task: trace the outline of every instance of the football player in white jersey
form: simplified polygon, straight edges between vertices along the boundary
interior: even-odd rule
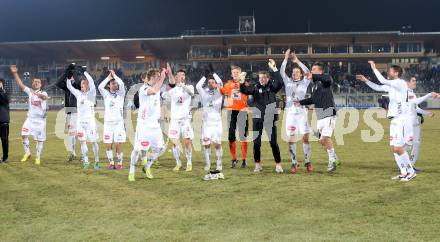
[[[126,92],[124,82],[117,76],[113,70],[110,70],[110,72],[106,79],[104,79],[98,87],[99,90],[104,99],[105,114],[104,115],[104,129],[103,140],[106,147],[106,154],[109,162],[108,169],[111,170],[115,169],[122,170],[123,160],[123,154],[121,148],[121,143],[126,143],[126,133],[124,123],[123,111],[125,95]],[[112,145],[115,144],[116,153],[118,162],[116,166],[113,156]]]
[[[185,84],[186,72],[183,70],[178,70],[174,78],[170,78],[170,86],[175,86],[162,94],[163,98],[170,100],[171,104],[170,120],[168,136],[172,141],[173,145],[173,154],[176,161],[176,165],[173,171],[178,171],[182,168],[182,163],[180,159],[180,148],[179,150],[180,137],[182,137],[184,141],[184,146],[185,146],[187,162],[186,171],[192,171],[192,144],[191,142],[194,137],[193,129],[191,123],[191,100],[194,95],[194,86]],[[169,68],[169,73],[172,68]]]
[[[139,90],[139,107],[138,114],[135,137],[135,144],[131,156],[130,169],[128,179],[130,181],[135,181],[135,170],[139,155],[143,158],[143,173],[148,179],[152,179],[151,167],[159,156],[164,147],[163,135],[159,121],[161,114],[160,90],[165,78],[166,73],[166,69],[158,70],[160,69],[150,69],[150,70],[142,74],[141,77],[144,83]],[[147,150],[151,151],[148,157],[147,156]]]
[[[289,141],[289,150],[291,157],[291,173],[295,174],[298,168],[298,164],[296,152],[296,142],[302,135],[304,158],[304,164],[308,172],[312,172],[313,168],[310,159],[311,151],[309,139],[310,128],[308,122],[308,114],[306,106],[295,106],[294,101],[305,99],[308,87],[311,81],[302,75],[311,71],[296,57],[295,52],[291,54],[291,50],[289,48],[285,53],[285,58],[281,66],[280,73],[283,79],[286,97],[285,120],[285,131]],[[292,56],[292,61],[295,65],[293,66],[291,78],[286,74],[286,67],[290,56]]]
[[[95,160],[95,164],[94,168],[97,170],[100,169],[99,160],[99,147],[97,141],[99,137],[97,131],[95,116],[96,89],[94,81],[88,72],[84,72],[84,77],[81,78],[81,90],[76,89],[72,85],[72,80],[66,79],[67,87],[70,92],[76,97],[77,103],[77,137],[80,142],[81,146],[82,157],[84,169],[88,169],[90,163],[88,157],[88,152],[87,141],[92,143],[92,147],[94,155]]]
[[[216,171],[221,172],[222,170],[222,145],[221,141],[222,135],[222,122],[221,118],[222,98],[223,96],[220,89],[222,86],[222,81],[216,73],[212,73],[214,74],[202,77],[196,85],[196,88],[201,98],[203,109],[203,115],[202,122],[203,120],[202,133],[202,145],[204,146],[205,164],[205,171],[210,173],[211,167],[211,162],[210,158],[211,150],[211,144],[214,145],[216,152]],[[203,88],[203,86],[207,79],[207,88]]]
[[[34,78],[32,82],[32,88],[25,86],[19,76],[17,67],[13,64],[10,69],[15,80],[20,89],[24,91],[28,96],[28,104],[29,106],[28,111],[27,118],[22,127],[22,133],[21,131],[23,145],[24,147],[25,153],[21,161],[25,162],[31,155],[29,139],[29,135],[33,136],[36,143],[36,155],[35,164],[40,166],[40,161],[41,155],[43,148],[44,143],[46,139],[46,121],[48,105],[47,106],[48,94],[42,90],[42,79]]]
[[[428,94],[421,98],[417,98],[413,91],[416,87],[416,78],[412,76],[407,83],[408,89],[408,105],[409,105],[407,110],[409,123],[412,123],[413,131],[413,139],[411,153],[411,163],[416,171],[414,165],[418,156],[420,145],[420,128],[421,122],[420,115],[427,115],[432,117],[434,114],[430,112],[420,109],[417,105],[425,101],[429,98],[433,98],[437,97],[437,93],[432,93]],[[362,75],[357,75],[356,79],[364,82],[371,88],[376,91],[389,92],[390,87],[385,85],[379,85],[372,82]],[[405,147],[409,148],[410,146]]]
[[[424,122],[423,115],[426,115],[430,117],[434,117],[434,113],[422,109],[417,105],[425,101],[430,98],[435,98],[439,96],[434,92],[426,95],[418,99],[414,93],[417,86],[417,79],[413,75],[407,83],[409,90],[409,100],[413,102],[412,107],[411,105],[410,113],[413,125],[413,144],[411,150],[411,162],[415,170],[418,171],[414,166],[418,158],[420,148],[421,140],[420,131],[421,133],[421,124]]]
[[[375,63],[373,61],[369,61],[369,63],[380,83],[387,86],[387,91],[389,95],[390,102],[387,116],[391,120],[390,127],[390,145],[394,155],[397,164],[400,170],[400,174],[392,178],[393,180],[409,181],[416,177],[416,173],[413,167],[405,147],[412,145],[413,135],[413,122],[410,114],[411,102],[409,98],[409,89],[407,83],[401,77],[403,73],[403,69],[399,66],[393,65],[388,70],[388,80],[383,77],[376,67]]]

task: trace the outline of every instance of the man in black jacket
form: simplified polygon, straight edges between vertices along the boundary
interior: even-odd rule
[[[254,172],[262,172],[261,157],[261,139],[263,128],[265,129],[267,134],[270,138],[270,143],[275,162],[276,162],[276,173],[282,173],[280,150],[277,141],[277,131],[275,123],[278,119],[277,106],[276,93],[282,89],[283,85],[282,78],[277,68],[274,60],[270,59],[268,63],[273,75],[271,80],[270,75],[267,71],[259,71],[259,83],[252,85],[247,81],[240,84],[240,92],[247,95],[252,95],[254,100],[253,121],[253,130],[257,132],[257,136],[254,140],[254,144],[253,148],[254,152],[255,168]]]
[[[67,87],[66,80],[71,79],[73,76],[72,86],[80,91],[80,83],[79,77],[83,72],[81,67],[78,67],[74,64],[70,64],[62,76],[61,75],[56,84],[57,87],[63,90],[65,94],[65,98],[64,103],[66,115],[66,123],[68,131],[68,145],[70,154],[68,160],[69,162],[73,161],[76,156],[75,154],[76,132],[76,116],[77,110],[76,99],[74,95],[69,91]]]
[[[5,80],[1,78],[0,79],[0,136],[2,144],[3,156],[1,161],[0,159],[0,163],[3,162],[7,163],[8,157],[8,153],[9,147],[8,143],[9,133],[9,125],[10,121],[9,108],[10,98],[8,93],[6,92],[5,87]]]
[[[317,128],[321,145],[327,150],[329,161],[327,171],[330,172],[334,172],[339,164],[333,145],[331,138],[335,127],[336,115],[336,108],[332,91],[331,86],[333,82],[331,76],[323,74],[324,70],[323,69],[324,67],[322,63],[313,63],[311,73],[306,73],[305,75],[308,79],[313,80],[311,98],[301,100],[295,104],[306,105],[314,104],[318,120],[317,123]]]

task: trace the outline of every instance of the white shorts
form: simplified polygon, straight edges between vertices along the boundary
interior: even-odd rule
[[[310,128],[308,122],[308,118],[307,113],[302,113],[304,112],[298,113],[293,112],[295,111],[288,111],[286,112],[285,125],[285,129],[287,137],[299,136],[302,135],[310,133]]]
[[[23,136],[27,136],[32,135],[36,141],[46,141],[46,119],[32,118],[27,118],[24,123],[22,127],[22,130],[21,135]]]
[[[95,119],[92,119],[88,120],[77,120],[77,132],[78,140],[80,141],[97,142],[99,136],[96,128],[96,124]]]
[[[216,122],[205,122],[203,123],[202,132],[202,145],[208,145],[212,143],[217,144],[221,144],[222,132],[222,123],[223,122],[220,121]]]
[[[103,141],[105,144],[120,143],[125,143],[126,141],[126,133],[124,124],[124,120],[120,122],[104,122]]]
[[[390,127],[390,146],[398,147],[402,147],[406,145],[412,145],[413,137],[413,126],[414,124],[411,119],[410,119],[406,117],[396,117],[391,120]]]
[[[143,123],[138,123],[136,128],[135,139],[134,149],[140,151],[145,151],[149,149],[150,148],[158,151],[163,149],[164,145],[163,134],[159,124],[158,122],[157,125],[150,125]]]
[[[184,139],[193,139],[194,137],[194,133],[191,124],[191,120],[189,119],[182,119],[178,120],[171,120],[169,126],[169,130],[168,135],[170,139],[179,139],[181,135]]]
[[[327,117],[323,119],[318,120],[317,123],[317,129],[320,135],[320,140],[323,136],[328,137],[332,137],[333,132],[335,128],[336,117],[334,116],[330,116],[332,117]]]
[[[77,125],[77,113],[68,113],[66,117],[67,132],[70,134],[74,134],[76,133]]]

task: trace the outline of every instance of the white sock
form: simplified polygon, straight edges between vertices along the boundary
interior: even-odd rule
[[[106,150],[106,154],[109,162],[110,164],[114,164],[113,155],[113,151],[111,150]]]
[[[36,158],[39,159],[40,159],[43,148],[44,142],[41,142],[37,141],[36,144]]]
[[[397,153],[393,153],[396,163],[397,167],[398,165],[398,169],[399,169],[401,174],[406,174],[406,169],[405,169],[403,164],[402,166],[400,159],[399,160],[399,155]]]
[[[211,152],[210,148],[204,147],[205,163],[206,161],[205,171],[209,171],[211,166],[210,154]]]
[[[335,162],[337,159],[337,158],[334,148],[330,149],[327,149],[327,152],[329,157],[329,161],[331,162]]]
[[[121,152],[122,153],[117,153],[118,163],[121,164],[123,163],[123,153]]]
[[[30,149],[30,145],[29,138],[27,137],[22,139],[24,140],[22,141],[25,153],[25,154],[30,155],[31,153]]]
[[[159,150],[157,150],[153,149],[146,165],[146,168],[151,168],[151,167],[158,158],[160,153]]]
[[[92,144],[92,148],[94,155],[95,159],[95,163],[96,161],[98,164],[99,160],[99,147],[97,142],[93,142]]]
[[[292,165],[293,164],[297,164],[296,151],[296,143],[292,143],[294,144],[289,144],[289,150],[291,158]]]
[[[411,156],[412,158],[411,163],[413,166],[416,162],[418,158],[420,146],[420,142],[414,142],[413,145],[411,152]]]
[[[128,172],[132,173],[135,173],[136,166],[138,159],[139,152],[135,150],[133,150],[131,154],[130,167],[130,171]]]
[[[75,151],[76,138],[75,135],[69,135],[68,139],[70,152],[72,155],[76,156]]]
[[[176,161],[176,163],[178,166],[182,166],[180,158],[180,151],[178,147],[176,146],[174,147],[172,148],[174,149],[172,149],[174,157]]]
[[[311,147],[310,143],[306,144],[307,143],[303,143],[303,147],[304,157],[305,163],[310,163],[311,151]]]
[[[89,162],[88,159],[88,149],[87,144],[84,140],[82,143],[81,141],[81,150],[84,163],[88,163]]]
[[[407,152],[405,150],[404,154],[399,157],[399,158],[406,168],[406,169],[409,173],[413,173],[415,172],[411,163],[411,161]]]
[[[220,149],[216,149],[216,167],[217,165],[216,169],[220,171],[222,170],[222,154],[223,152],[221,147]]]
[[[192,150],[186,150],[187,165],[192,165]]]

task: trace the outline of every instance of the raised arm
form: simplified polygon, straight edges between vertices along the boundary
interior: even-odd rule
[[[223,85],[223,82],[221,78],[215,73],[213,73],[213,76],[217,84],[217,86],[218,84],[220,89]]]
[[[125,96],[126,91],[125,86],[125,84],[121,78],[119,78],[113,71],[113,77],[118,84],[119,88],[119,90],[118,91],[121,96]]]
[[[297,57],[295,53],[292,53],[292,62],[295,63],[301,68],[304,73],[306,73],[310,72],[309,68],[300,61],[298,57]]]
[[[77,98],[81,95],[81,94],[80,90],[77,89],[72,86],[73,76],[72,79],[66,79],[66,85],[68,90]]]
[[[65,74],[61,75],[56,84],[56,86],[64,91],[67,91],[66,81],[67,77],[67,73],[63,73]]]
[[[388,86],[384,85],[379,85],[370,81],[367,81],[366,83],[365,81],[366,85],[367,85],[372,89],[379,92],[389,92],[390,88]]]
[[[272,90],[276,93],[282,89],[284,85],[283,80],[279,71],[272,73],[273,80],[272,85]]]
[[[425,95],[425,96],[418,98],[416,98],[414,102],[418,105],[426,101],[434,96],[435,96],[437,95],[433,92],[431,93]]]
[[[174,85],[175,83],[175,81],[174,76],[173,76],[171,67],[169,63],[167,63],[166,66],[166,73],[169,80],[168,79],[169,83],[169,84]]]
[[[289,78],[286,73],[286,68],[291,51],[290,49],[287,49],[285,53],[285,57],[280,68],[280,73],[283,80],[285,84],[289,81]]]
[[[89,95],[95,97],[96,95],[96,89],[95,84],[93,79],[88,72],[84,72],[84,74],[87,80],[88,80],[89,86]]]
[[[375,75],[381,84],[386,85],[397,89],[401,89],[402,87],[399,82],[390,80],[388,80],[384,77],[383,76],[376,67],[375,62],[373,61],[368,61]]]
[[[205,83],[206,79],[206,77],[202,77],[198,82],[196,85],[196,89],[198,92],[202,97],[206,95],[206,91],[203,88],[203,84]]]
[[[11,65],[10,68],[12,74],[15,80],[15,81],[22,91],[26,91],[24,90],[28,87],[24,85],[18,73],[18,67],[17,69],[16,65]]]
[[[376,91],[383,92],[387,92],[391,89],[388,86],[384,85],[379,85],[375,83],[372,82],[363,75],[356,75],[356,80],[364,82],[367,85],[372,89]]]
[[[109,92],[109,91],[105,89],[106,85],[108,84],[111,79],[111,74],[112,76],[111,72],[98,86],[98,89],[102,96],[104,97],[108,96]]]
[[[157,81],[155,85],[154,85],[150,88],[147,89],[147,95],[154,95],[158,93],[159,93],[165,79],[167,70],[164,67],[161,72],[159,80]]]

